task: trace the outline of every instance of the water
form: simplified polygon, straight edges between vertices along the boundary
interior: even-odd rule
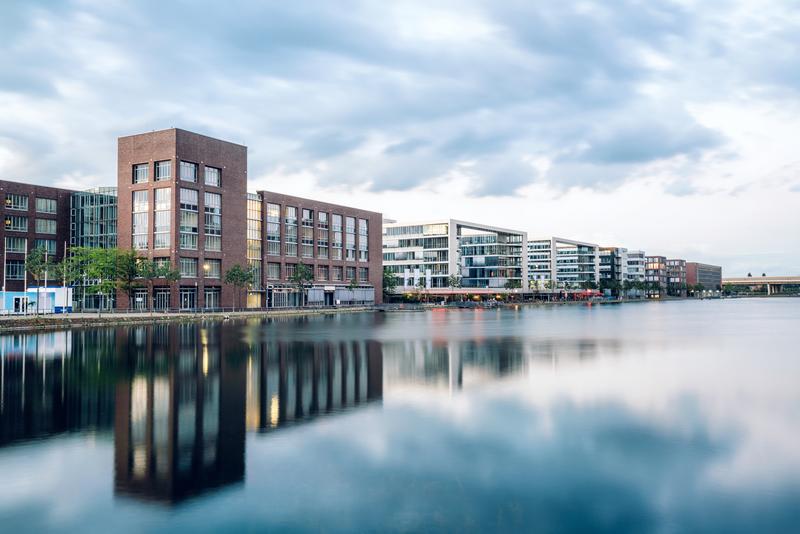
[[[0,532],[65,531],[103,532],[257,530],[306,531],[761,532],[797,532],[800,527],[800,299],[753,299],[595,306],[359,314],[301,319],[207,322],[2,336],[0,431]]]

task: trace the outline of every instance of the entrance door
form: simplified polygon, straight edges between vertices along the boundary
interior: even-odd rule
[[[180,309],[196,309],[196,288],[180,288]]]
[[[327,306],[333,306],[334,304],[334,292],[332,291],[326,291],[324,294],[324,305]]]
[[[14,313],[25,313],[27,305],[27,297],[19,297],[15,296],[13,299],[13,307]]]
[[[156,288],[154,294],[154,305],[155,309],[162,310],[167,310],[170,306],[170,292],[169,288],[164,289],[162,288]]]

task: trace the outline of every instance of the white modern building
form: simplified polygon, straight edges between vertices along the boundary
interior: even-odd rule
[[[646,275],[646,253],[642,250],[629,250],[627,253],[627,280],[634,281],[644,282]]]
[[[383,265],[395,273],[399,281],[398,290],[445,288],[451,287],[451,275],[461,288],[490,288],[499,290],[522,287],[527,269],[527,258],[524,250],[527,237],[525,232],[451,219],[409,223],[383,220]]]
[[[600,275],[600,263],[599,248],[597,244],[556,237],[546,239],[539,239],[528,241],[527,249],[528,269],[528,283],[530,289],[549,289],[571,287],[577,287],[586,282],[592,282],[599,285]]]

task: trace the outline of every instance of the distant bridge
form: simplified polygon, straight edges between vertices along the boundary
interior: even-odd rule
[[[767,286],[767,295],[770,295],[781,290],[781,286],[786,285],[800,285],[800,276],[754,276],[750,277],[722,278],[722,285],[743,286]]]

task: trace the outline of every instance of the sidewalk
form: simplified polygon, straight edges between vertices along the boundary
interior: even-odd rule
[[[320,315],[374,311],[373,306],[354,306],[352,307],[324,308],[298,308],[263,310],[220,311],[174,312],[132,312],[128,313],[106,312],[99,314],[95,312],[81,312],[62,314],[32,315],[12,315],[0,316],[0,332],[30,330],[69,328],[89,326],[111,326],[119,324],[139,324],[156,322],[235,319],[239,318]]]

